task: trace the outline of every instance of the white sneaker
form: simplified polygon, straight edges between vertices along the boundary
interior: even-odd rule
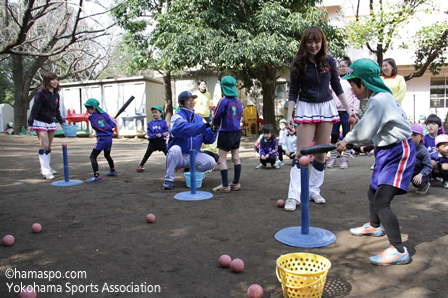
[[[45,179],[50,180],[56,179],[55,178],[52,173],[47,173],[49,174],[44,175]]]
[[[281,161],[280,164],[282,166],[285,164],[284,161]]]
[[[260,164],[256,166],[256,169],[265,168],[266,168],[266,166],[260,163]]]
[[[339,165],[340,169],[347,169],[349,167],[348,164],[348,159],[344,157],[341,158],[340,167]]]
[[[331,168],[336,167],[336,158],[332,157],[328,158],[330,159],[327,159],[326,163],[326,167],[327,169]]]
[[[278,161],[272,166],[277,169],[281,167],[280,166],[281,162],[279,161]]]
[[[326,201],[322,196],[318,194],[319,195],[316,195],[310,196],[310,200],[313,200],[315,203],[320,204],[325,204],[326,202]]]
[[[374,170],[375,164],[374,164],[369,168],[372,170]]]
[[[296,210],[296,206],[300,203],[298,201],[292,198],[288,198],[285,202],[285,203],[284,209],[287,211],[294,211]]]

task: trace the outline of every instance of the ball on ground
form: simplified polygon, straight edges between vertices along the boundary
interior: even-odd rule
[[[219,259],[219,263],[221,267],[225,268],[229,267],[232,261],[231,257],[228,255],[222,255]]]
[[[277,200],[277,204],[276,202],[277,207],[282,208],[284,207],[285,203],[285,201],[281,199]]]
[[[63,148],[64,147],[68,147],[68,144],[64,142],[65,143],[62,143]]]
[[[31,228],[34,233],[38,233],[41,232],[42,228],[42,226],[38,223],[34,223]]]
[[[18,297],[21,298],[35,298],[37,297],[37,293],[34,290],[32,286],[28,286],[28,287],[22,290]]]
[[[153,214],[148,214],[146,217],[146,219],[148,223],[154,223],[156,219],[155,215]]]
[[[349,117],[348,122],[349,124],[353,124],[356,123],[356,118],[352,117]]]
[[[249,298],[262,298],[264,294],[263,288],[259,285],[257,284],[252,284],[248,289],[247,294]]]
[[[310,159],[306,156],[302,156],[299,160],[299,164],[302,166],[308,166],[310,163]]]
[[[14,244],[15,240],[13,236],[11,235],[5,235],[2,240],[3,245],[8,246],[10,246]]]
[[[233,260],[232,259],[230,266],[233,272],[237,272],[238,273],[243,271],[244,267],[244,263],[241,259],[237,258]]]

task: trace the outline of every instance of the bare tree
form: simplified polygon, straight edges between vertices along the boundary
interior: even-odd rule
[[[57,61],[65,60],[62,64],[66,66],[65,71],[61,72],[61,78],[78,73],[89,71],[92,67],[100,64],[101,55],[95,55],[86,50],[89,45],[108,35],[110,30],[114,25],[103,19],[111,11],[98,1],[42,0],[21,0],[17,1],[5,0],[2,9],[2,16],[6,15],[0,25],[0,55],[9,57],[11,63],[15,90],[15,103],[14,129],[15,133],[21,132],[21,127],[27,125],[27,111],[31,96],[30,89],[36,74],[42,68],[57,65]],[[90,55],[89,59],[84,60],[82,55]]]

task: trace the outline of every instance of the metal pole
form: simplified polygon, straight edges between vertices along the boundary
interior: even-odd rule
[[[190,180],[191,190],[191,194],[196,194],[196,174],[195,155],[195,149],[190,149]]]
[[[301,210],[301,230],[302,234],[306,235],[309,234],[310,220],[309,212],[310,214],[309,205],[309,191],[308,166],[300,166],[301,176],[301,205],[302,203]]]

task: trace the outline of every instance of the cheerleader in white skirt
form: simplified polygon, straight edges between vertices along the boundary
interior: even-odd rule
[[[299,50],[290,68],[290,86],[288,104],[288,126],[292,127],[297,123],[297,153],[296,158],[293,162],[290,174],[290,181],[288,195],[284,208],[288,211],[294,211],[300,202],[301,187],[299,161],[301,148],[310,146],[314,139],[315,145],[328,144],[334,122],[339,122],[339,114],[332,96],[330,85],[350,115],[356,116],[348,107],[339,79],[336,61],[332,56],[327,55],[327,43],[325,35],[319,27],[311,26],[303,32]],[[310,200],[322,204],[326,202],[320,194],[320,188],[324,180],[325,154],[316,154],[312,164],[312,168],[309,180],[310,188]]]
[[[40,141],[39,158],[41,169],[41,174],[47,179],[54,179],[55,170],[50,167],[51,151],[51,146],[56,129],[55,117],[62,127],[64,124],[59,107],[60,103],[59,90],[59,84],[57,75],[51,72],[44,73],[44,75],[41,87],[34,97],[34,103],[28,121],[28,132],[35,130]]]

